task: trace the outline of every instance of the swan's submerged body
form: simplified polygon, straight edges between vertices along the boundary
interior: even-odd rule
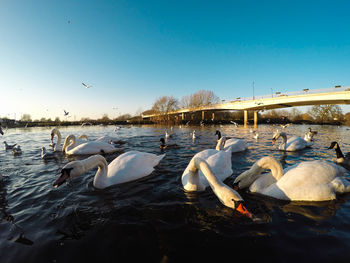
[[[264,157],[255,163],[251,169],[241,174],[235,179],[235,183],[241,188],[249,187],[250,191],[282,200],[299,201],[319,201],[332,200],[336,199],[336,195],[350,191],[350,182],[344,178],[345,169],[330,162],[320,160],[301,162],[283,170],[280,163],[270,157]],[[259,174],[266,169],[271,169],[271,173]]]

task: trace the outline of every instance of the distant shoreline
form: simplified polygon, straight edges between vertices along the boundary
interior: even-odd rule
[[[104,126],[111,125],[141,125],[146,124],[153,125],[157,125],[161,124],[166,125],[186,125],[184,124],[195,125],[233,125],[233,122],[237,123],[238,125],[243,126],[243,120],[232,120],[200,121],[196,120],[175,122],[156,122],[148,120],[141,120],[133,121],[129,120],[123,121],[111,121],[107,122],[92,120],[88,122],[77,121],[65,122],[43,122],[39,121],[35,122],[19,121],[2,119],[1,126],[3,129],[8,128],[21,128],[28,127],[26,128],[39,127],[48,127],[81,126],[95,126],[100,125]],[[288,124],[286,123],[305,125],[325,125],[348,126],[339,122],[335,122],[321,123],[313,121],[300,120],[296,121],[291,121],[284,119],[280,118],[272,119],[263,119],[259,119],[259,124]],[[253,120],[247,120],[249,121],[248,125],[250,126],[253,124]]]

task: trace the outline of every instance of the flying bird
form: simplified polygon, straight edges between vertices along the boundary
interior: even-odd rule
[[[68,111],[67,113],[64,109],[64,116],[66,116],[70,113]]]
[[[84,83],[81,84],[84,86],[86,87],[84,88],[89,88],[93,86],[89,85],[88,85]]]

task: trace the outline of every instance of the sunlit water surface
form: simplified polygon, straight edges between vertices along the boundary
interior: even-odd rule
[[[0,186],[0,262],[80,262],[86,260],[100,262],[128,262],[132,261],[173,262],[198,261],[213,259],[235,261],[239,260],[250,261],[293,262],[310,260],[314,262],[350,262],[350,195],[342,195],[335,201],[315,203],[288,203],[240,191],[248,207],[260,220],[255,222],[222,205],[210,188],[200,193],[187,193],[182,189],[181,176],[193,155],[202,150],[216,147],[215,130],[219,129],[223,134],[246,139],[249,144],[249,151],[232,154],[233,175],[224,182],[231,187],[235,177],[250,167],[255,161],[264,156],[271,156],[283,161],[283,166],[287,167],[301,161],[320,159],[332,161],[335,156],[335,151],[327,149],[331,141],[338,140],[344,153],[350,151],[349,131],[346,127],[328,126],[312,126],[318,133],[313,147],[296,153],[289,153],[285,156],[271,144],[272,133],[278,126],[259,125],[260,138],[256,142],[249,128],[226,126],[174,126],[169,143],[177,143],[181,148],[165,150],[166,156],[149,176],[140,180],[110,187],[103,190],[95,189],[92,184],[95,169],[56,189],[52,186],[61,168],[70,161],[63,155],[55,160],[45,161],[40,158],[41,145],[49,149],[51,127],[8,129],[0,139],[21,145],[23,155],[13,156],[11,151],[0,150],[0,173],[4,176]],[[159,140],[164,134],[165,126],[124,126],[115,133],[114,126],[89,126],[85,127],[60,127],[63,139],[69,134],[79,135],[87,134],[91,140],[103,135],[115,136],[126,142],[117,154],[106,156],[108,163],[124,151],[136,150],[159,154],[163,153],[159,147]],[[303,136],[309,126],[293,125],[286,129],[287,134]],[[197,138],[193,141],[190,133],[195,129]]]

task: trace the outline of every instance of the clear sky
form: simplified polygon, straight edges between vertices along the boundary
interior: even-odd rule
[[[350,86],[350,1],[260,1],[199,1],[135,0],[126,1],[50,0],[0,0],[0,117],[20,118],[23,113],[31,114],[32,119],[44,117],[53,119],[57,116],[64,120],[63,109],[70,112],[71,119],[84,117],[99,118],[105,113],[112,118],[125,113],[134,114],[151,108],[154,101],[160,96],[170,95],[180,98],[202,89],[213,91],[220,99],[231,100],[237,97],[253,96],[252,84],[254,80],[255,95],[269,94],[273,91],[290,92],[307,88],[312,89],[329,88],[335,85]],[[88,89],[84,88],[82,82],[94,86]]]

